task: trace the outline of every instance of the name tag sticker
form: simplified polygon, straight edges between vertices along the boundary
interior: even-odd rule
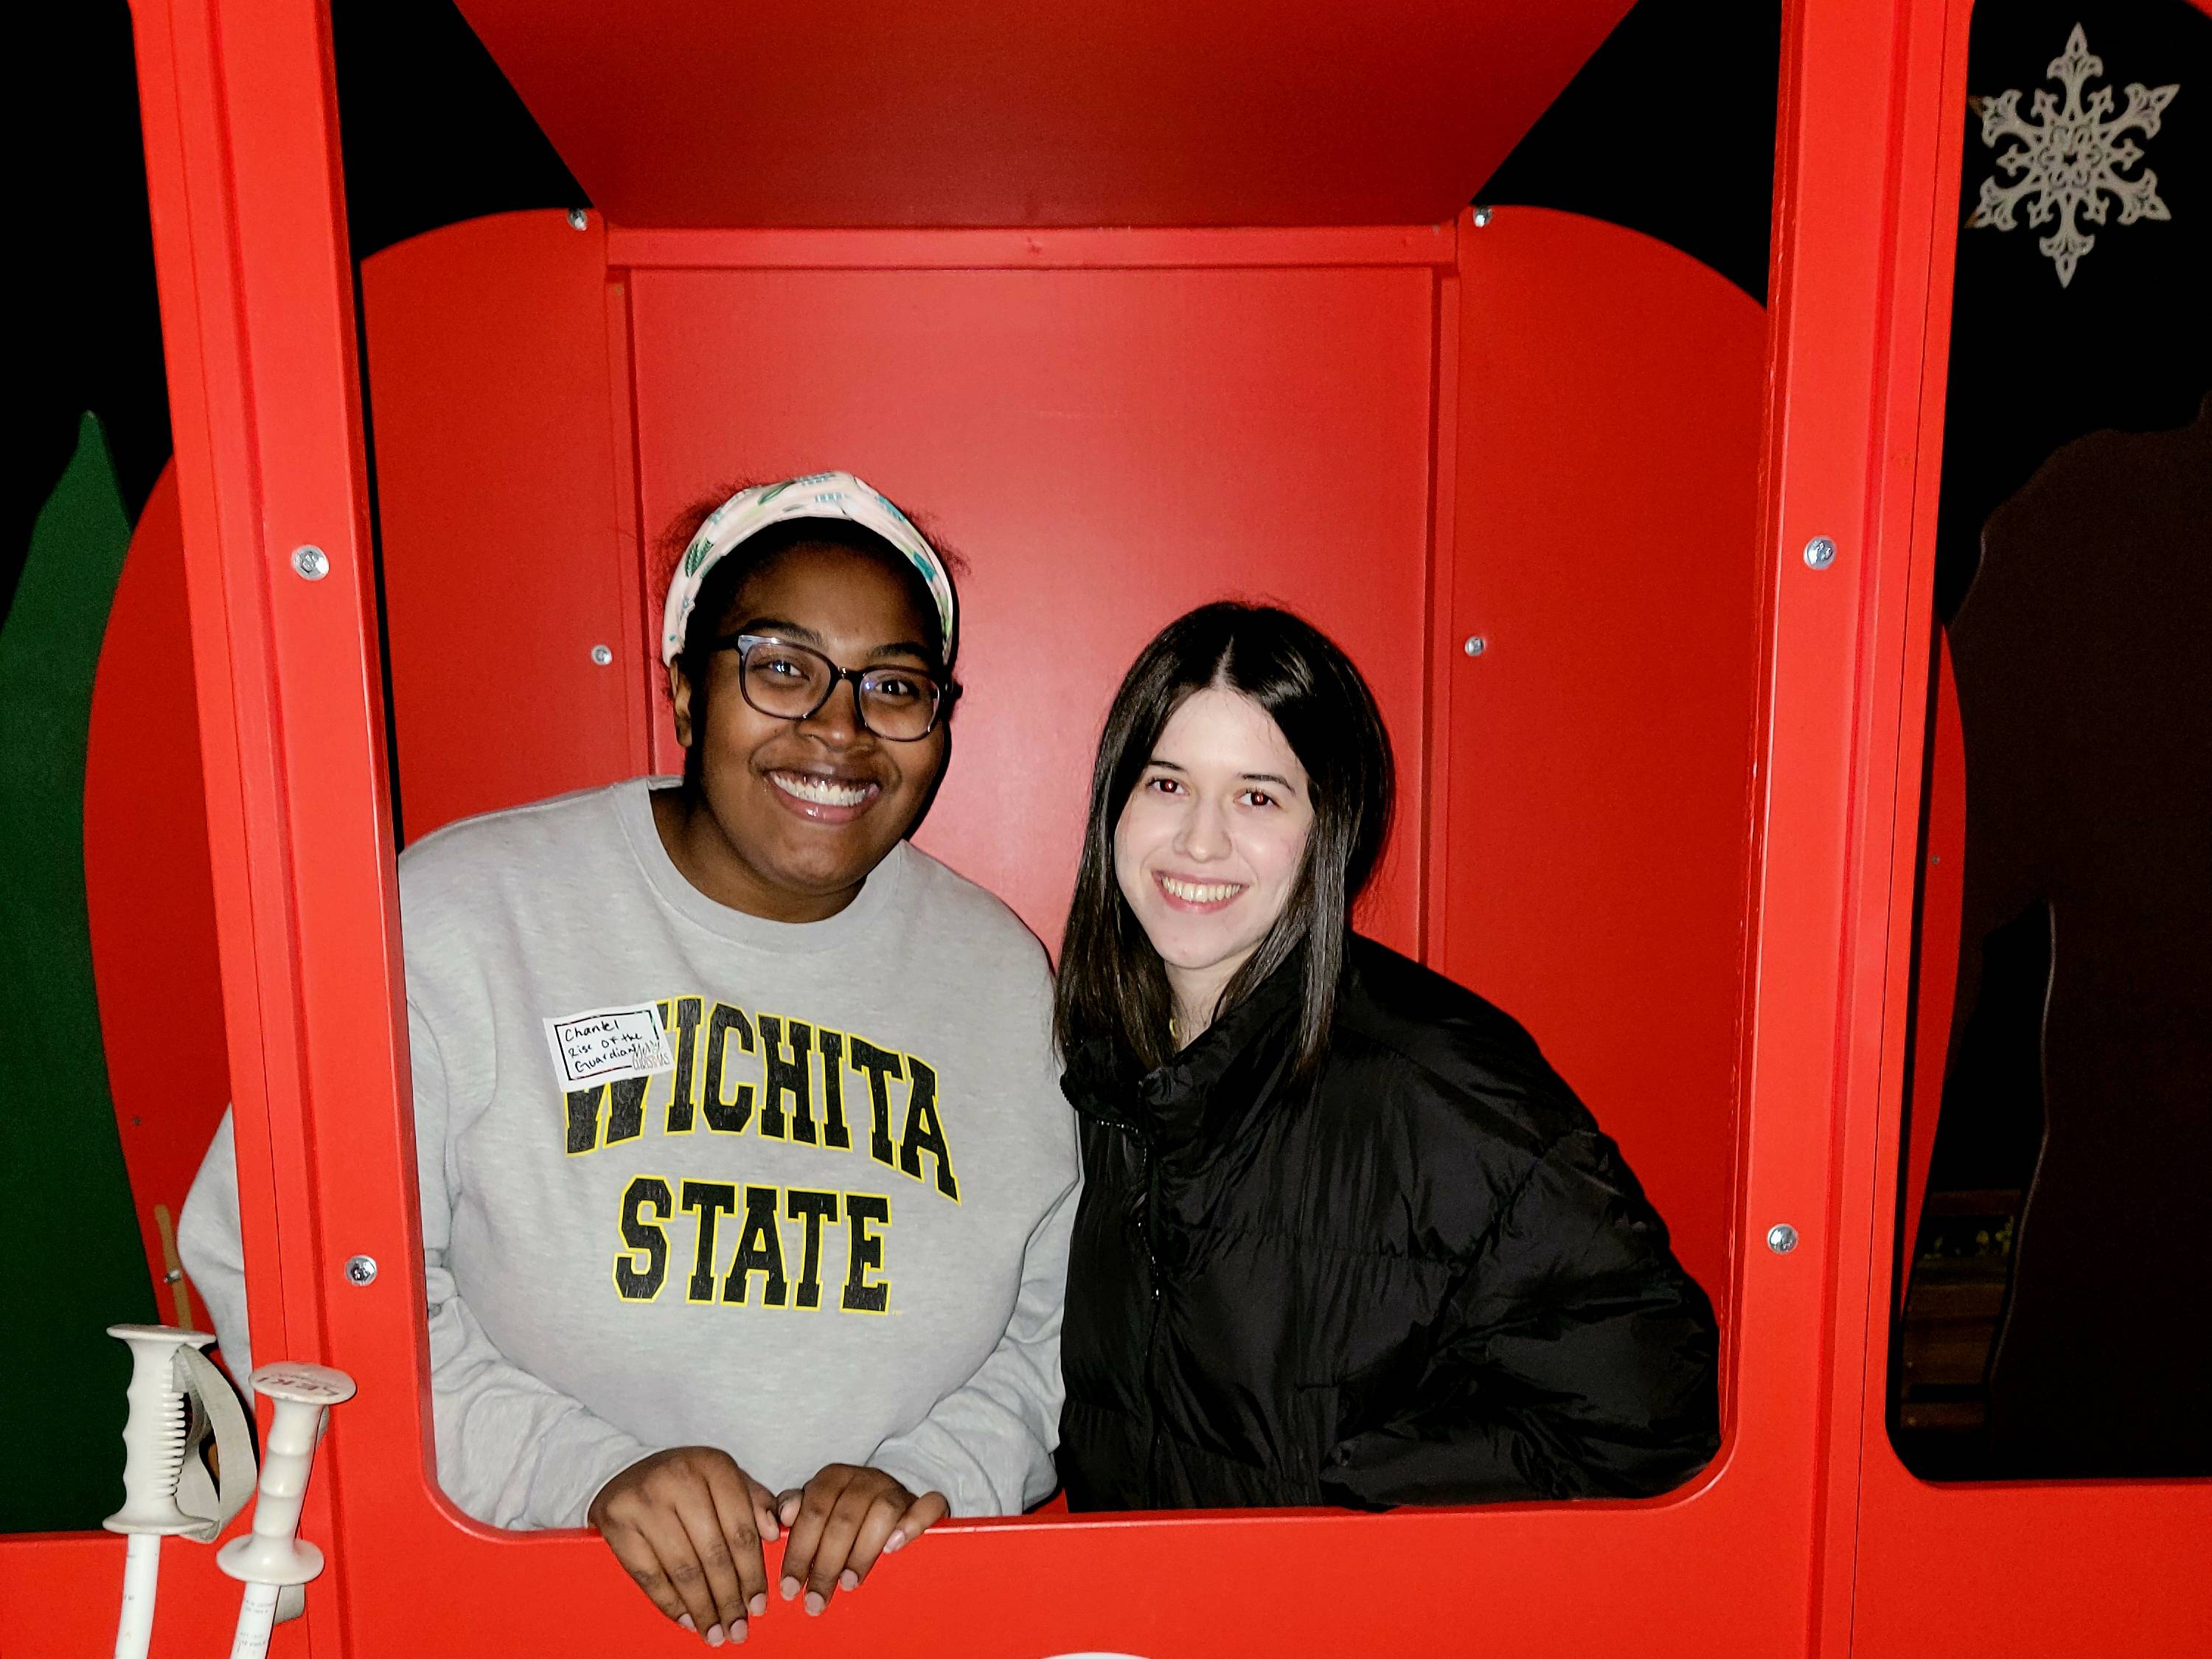
[[[599,1009],[544,1021],[558,1073],[568,1087],[644,1077],[672,1070],[675,1063],[654,1006]]]

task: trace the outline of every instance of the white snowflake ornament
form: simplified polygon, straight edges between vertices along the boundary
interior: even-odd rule
[[[2026,198],[2031,228],[2057,221],[2057,228],[2037,245],[2053,262],[2062,287],[2069,285],[2079,259],[2094,247],[2095,237],[2081,229],[2076,216],[2099,226],[2106,222],[2108,194],[2118,200],[2122,226],[2142,219],[2170,220],[2170,211],[2156,192],[2157,175],[2147,167],[2132,179],[2121,176],[2145,154],[2126,134],[2132,128],[2148,140],[2159,131],[2161,112],[2179,92],[2178,82],[2154,88],[2130,82],[2124,111],[2113,118],[2114,94],[2108,84],[2083,97],[2084,83],[2106,73],[2102,59],[2088,52],[2083,27],[2078,22],[2069,35],[2064,53],[2049,63],[2045,76],[2065,87],[2063,107],[2050,91],[2038,89],[2033,96],[2033,123],[2019,116],[2020,89],[1978,101],[1984,144],[1994,148],[2008,137],[2022,142],[1995,157],[1996,170],[2016,177],[2016,182],[2001,185],[1994,173],[1983,180],[1967,228],[2014,228],[2014,208]]]

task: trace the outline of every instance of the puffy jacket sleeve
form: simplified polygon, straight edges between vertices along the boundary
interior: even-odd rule
[[[1661,1223],[1612,1143],[1587,1121],[1553,1141],[1472,1249],[1445,1306],[1416,1388],[1391,1420],[1337,1445],[1322,1479],[1329,1499],[1358,1506],[1656,1494],[1680,1484],[1708,1462],[1718,1445],[1716,1325],[1708,1299],[1674,1259]]]

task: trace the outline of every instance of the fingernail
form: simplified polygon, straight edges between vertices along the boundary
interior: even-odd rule
[[[787,1576],[781,1580],[780,1588],[781,1598],[787,1602],[798,1595],[801,1588],[799,1582],[794,1578]]]
[[[842,1571],[839,1581],[840,1588],[846,1590],[854,1590],[859,1587],[860,1581],[856,1572],[848,1568]]]
[[[768,1609],[768,1598],[764,1591],[754,1595],[750,1600],[748,1605],[750,1613],[754,1616],[762,1616]]]
[[[722,1645],[724,1639],[722,1626],[718,1623],[708,1627],[704,1638],[707,1644],[711,1647]]]
[[[825,1607],[826,1602],[824,1599],[819,1593],[809,1590],[805,1599],[805,1610],[810,1616],[818,1616]]]
[[[733,1643],[742,1644],[747,1640],[748,1633],[748,1626],[743,1621],[735,1621],[729,1628],[729,1639]]]
[[[895,1529],[887,1540],[884,1547],[885,1553],[894,1553],[900,1549],[907,1540],[903,1529]]]
[[[696,1634],[696,1626],[691,1616],[688,1613],[679,1615],[677,1622],[688,1632]]]

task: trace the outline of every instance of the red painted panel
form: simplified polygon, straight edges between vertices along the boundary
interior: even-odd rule
[[[111,610],[93,691],[83,812],[86,896],[103,1048],[131,1190],[163,1320],[174,1320],[181,1310],[163,1282],[167,1262],[154,1212],[161,1206],[173,1222],[229,1097],[200,745],[194,703],[179,498],[173,466],[164,471],[138,520]],[[205,1310],[194,1305],[192,1322],[205,1328]]]
[[[1434,280],[1420,268],[1306,270],[653,270],[632,276],[643,521],[659,532],[683,506],[723,481],[840,465],[856,471],[934,526],[969,558],[953,771],[918,842],[1006,898],[1048,944],[1057,942],[1072,885],[1092,752],[1114,686],[1146,639],[1184,609],[1224,594],[1273,597],[1307,614],[1346,647],[1376,688],[1403,764],[1404,835],[1367,917],[1381,938],[1415,948]],[[663,716],[661,761],[673,764]]]
[[[812,3],[696,4],[695,0],[462,0],[460,8],[595,203],[618,223],[643,225],[871,226],[1433,224],[1452,218],[1627,9],[1627,0],[1377,0],[1353,8],[1323,0],[1098,0],[1080,6],[1012,0],[812,0]]]
[[[454,818],[631,775],[643,769],[645,689],[637,626],[635,521],[619,486],[611,398],[603,227],[593,218],[580,232],[560,213],[541,211],[468,222],[405,241],[365,261],[362,280],[402,827],[410,841]]]
[[[1522,1018],[1625,1151],[1673,1230],[1681,1259],[1719,1304],[1727,1301],[1751,800],[1760,421],[1766,320],[1759,305],[1716,273],[1663,244],[1605,223],[1539,210],[1507,208],[1463,234],[1455,550],[1449,580],[1449,639],[1482,638],[1483,653],[1440,655],[1440,708],[1449,708],[1449,795],[1440,804],[1440,964]]]
[[[2003,1656],[2003,1659],[2082,1659],[2083,1656],[2203,1654],[2212,1622],[2212,1576],[2205,1571],[2206,1540],[2212,1536],[2212,1481],[2113,1481],[2008,1486],[1932,1486],[1916,1480],[1888,1449],[1877,1410],[1871,1413],[1860,1495],[1859,1584],[1853,1652],[1865,1659],[1916,1659],[1935,1654]]]
[[[72,1534],[18,1534],[0,1538],[0,1650],[10,1659],[94,1659],[113,1651],[126,1541],[120,1534],[93,1531]],[[242,1586],[216,1567],[216,1547],[173,1537],[163,1541],[149,1659],[205,1659],[230,1651]],[[295,1620],[275,1626],[268,1650],[269,1659],[311,1659],[308,1620]],[[243,1516],[225,1535],[225,1541],[249,1529]],[[320,1586],[309,1591],[312,1608],[327,1595]]]

